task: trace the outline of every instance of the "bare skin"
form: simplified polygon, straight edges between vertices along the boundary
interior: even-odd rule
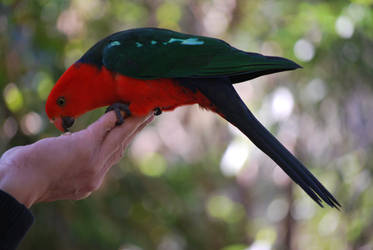
[[[3,154],[0,160],[0,189],[10,194],[27,207],[31,207],[35,203],[59,200],[78,200],[88,197],[91,193],[99,188],[108,170],[121,159],[126,148],[138,132],[154,119],[153,114],[143,117],[130,117],[120,126],[115,126],[117,118],[114,112],[108,112],[86,129],[78,132],[40,140],[30,145],[14,147]]]

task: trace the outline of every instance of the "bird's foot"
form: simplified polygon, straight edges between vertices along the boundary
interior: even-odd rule
[[[154,115],[156,116],[160,116],[158,115],[162,114],[162,110],[158,107],[153,110],[154,111]]]
[[[115,114],[116,114],[117,120],[116,125],[118,126],[124,123],[124,118],[127,117],[131,116],[131,113],[129,109],[129,105],[127,104],[118,102],[111,105],[106,109],[105,113],[109,112],[110,111],[114,110]],[[124,117],[121,113],[122,110],[125,114],[125,116]]]

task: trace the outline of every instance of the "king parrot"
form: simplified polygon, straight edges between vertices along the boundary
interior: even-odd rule
[[[224,41],[213,38],[176,32],[170,30],[155,28],[138,28],[115,33],[99,41],[92,47],[76,62],[67,69],[54,86],[46,102],[46,114],[59,130],[66,131],[78,116],[90,110],[104,106],[109,106],[109,110],[115,110],[118,118],[117,124],[121,124],[123,120],[120,110],[125,111],[126,115],[143,116],[153,111],[158,115],[163,111],[170,111],[181,105],[198,104],[205,109],[215,112],[242,131],[253,143],[271,158],[317,203],[322,207],[322,201],[332,207],[339,208],[340,204],[326,188],[306,169],[304,165],[283,146],[251,113],[235,90],[233,84],[249,80],[263,75],[300,68],[297,64],[290,60],[280,57],[266,56],[256,53],[247,52],[234,48]]]

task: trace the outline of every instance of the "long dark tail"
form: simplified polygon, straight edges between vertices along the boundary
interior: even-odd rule
[[[332,207],[338,208],[341,206],[329,191],[306,169],[304,165],[287,150],[252,114],[243,102],[233,87],[229,79],[225,78],[217,79],[186,79],[182,81],[184,86],[188,85],[193,88],[199,89],[215,106],[219,114],[239,129],[259,148],[280,166],[310,197],[322,207],[322,200]]]

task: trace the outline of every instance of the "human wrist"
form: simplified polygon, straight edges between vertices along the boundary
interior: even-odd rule
[[[38,199],[36,194],[38,193],[30,184],[30,182],[24,181],[27,178],[32,178],[30,175],[25,178],[25,174],[18,174],[13,170],[17,169],[17,166],[9,166],[0,162],[0,189],[9,194],[19,202],[29,208],[35,203]]]

